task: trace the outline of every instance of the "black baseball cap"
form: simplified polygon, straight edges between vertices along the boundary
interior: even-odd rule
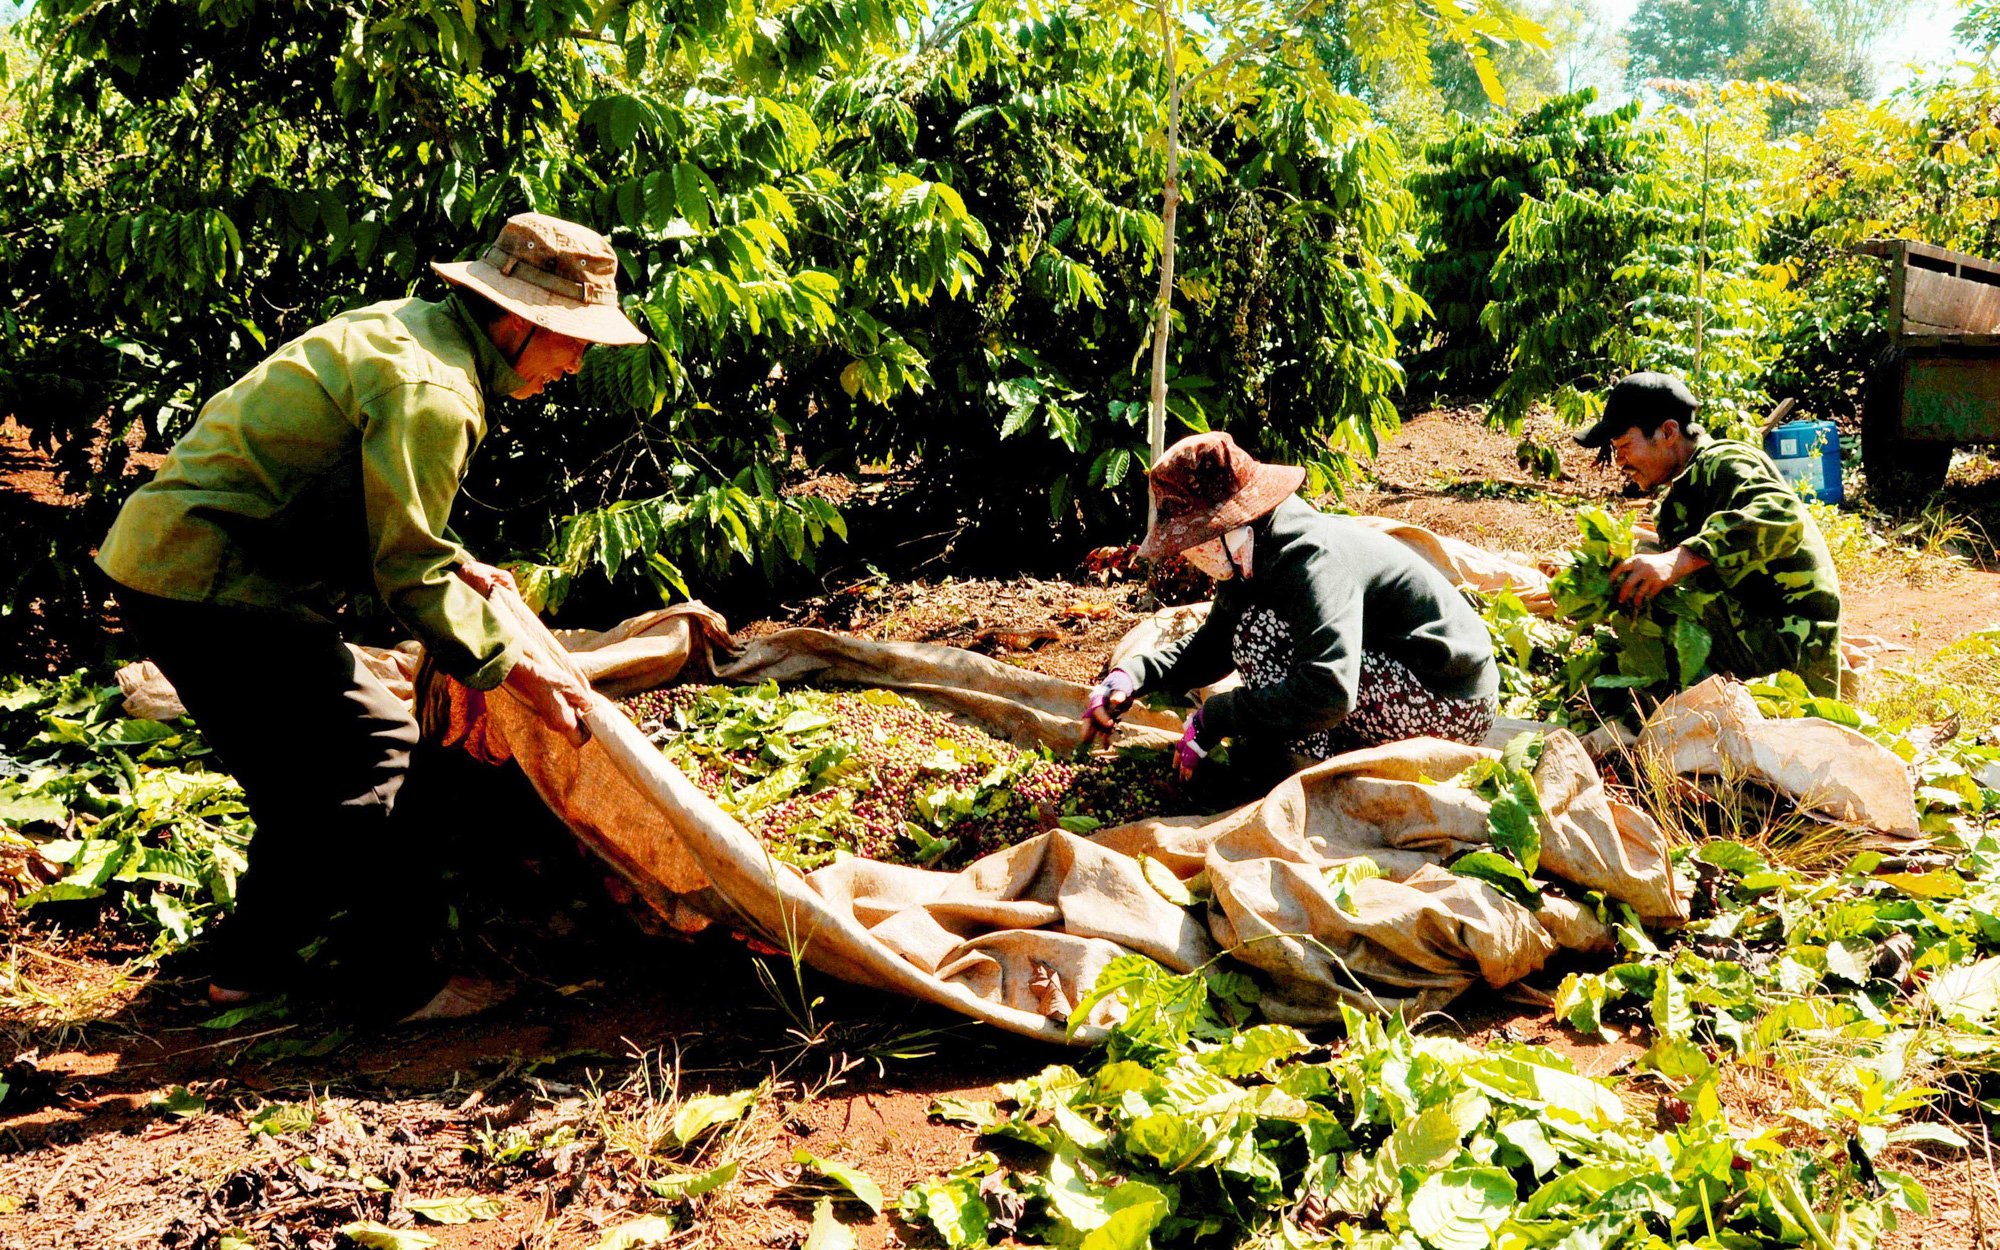
[[[1654,432],[1665,420],[1676,420],[1685,431],[1696,411],[1699,402],[1679,377],[1659,372],[1639,372],[1626,376],[1612,387],[1600,418],[1576,439],[1586,448],[1602,448],[1628,429],[1638,425]]]

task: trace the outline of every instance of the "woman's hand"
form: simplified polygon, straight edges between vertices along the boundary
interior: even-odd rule
[[[1176,773],[1182,782],[1190,781],[1200,762],[1207,756],[1208,752],[1199,742],[1202,730],[1202,710],[1198,707],[1191,712],[1186,721],[1183,734],[1175,749],[1174,758]]]
[[[588,740],[589,734],[581,716],[591,708],[591,693],[567,668],[554,666],[523,653],[508,672],[501,685],[528,705],[545,723],[559,732],[573,745],[580,746]]]
[[[459,578],[483,597],[490,597],[496,588],[504,588],[518,594],[518,587],[511,573],[500,567],[472,561],[456,566],[455,573]]]
[[[1089,694],[1083,716],[1084,726],[1084,744],[1100,734],[1108,738],[1115,728],[1116,723],[1131,707],[1136,695],[1136,680],[1122,669],[1113,669]]]

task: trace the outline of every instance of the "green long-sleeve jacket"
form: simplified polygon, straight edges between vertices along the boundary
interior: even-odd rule
[[[1834,697],[1838,694],[1840,596],[1835,570],[1823,537],[1809,512],[1764,453],[1747,443],[1716,439],[1698,428],[1693,431],[1695,455],[1661,500],[1657,525],[1663,550],[1680,546],[1711,562],[1688,583],[1699,589],[1723,592],[1711,604],[1704,622],[1714,638],[1709,664],[1719,672],[1747,678],[1782,670],[1794,671],[1817,693]]]
[[[380,303],[336,317],[286,344],[210,401],[154,477],[127,499],[96,560],[115,582],[154,596],[324,619],[352,592],[373,592],[446,670],[477,689],[501,682],[519,654],[507,630],[483,599],[451,574],[468,556],[445,529],[468,460],[486,432],[485,398],[524,385],[456,296],[436,303],[410,299]]]

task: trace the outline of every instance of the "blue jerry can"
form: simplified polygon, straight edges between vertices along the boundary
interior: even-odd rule
[[[1791,484],[1802,498],[1838,505],[1844,502],[1841,467],[1839,430],[1833,422],[1800,420],[1784,423],[1765,434],[1764,449],[1784,479]]]

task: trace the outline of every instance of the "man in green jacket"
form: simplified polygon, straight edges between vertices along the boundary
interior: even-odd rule
[[[211,400],[153,478],[129,497],[96,559],[113,583],[128,633],[168,677],[222,761],[241,782],[257,827],[232,914],[213,940],[211,1000],[226,1005],[283,988],[301,971],[301,949],[325,937],[358,1006],[387,1017],[447,1018],[491,1005],[493,988],[447,974],[426,954],[444,919],[436,829],[413,813],[425,756],[410,709],[355,659],[333,617],[352,593],[372,594],[419,640],[442,670],[478,690],[504,686],[577,741],[588,692],[526,654],[484,597],[508,575],[473,559],[446,528],[468,461],[486,432],[489,396],[529,397],[578,368],[587,345],[644,342],[616,302],[614,252],[596,232],[549,216],[516,215],[479,260],[432,266],[453,288],[442,301],[394,300],[346,312],[292,340]]]
[[[1704,622],[1714,640],[1709,662],[1714,671],[1746,679],[1788,669],[1820,695],[1838,696],[1840,596],[1835,569],[1821,532],[1802,502],[1761,450],[1739,441],[1714,438],[1694,422],[1698,402],[1677,377],[1651,372],[1632,374],[1613,387],[1601,418],[1578,439],[1585,447],[1608,448],[1621,473],[1642,492],[1668,486],[1657,514],[1660,553],[1634,555],[1611,572],[1615,594],[1627,606],[1644,606],[1666,588],[1693,577],[1701,588],[1719,592]]]

